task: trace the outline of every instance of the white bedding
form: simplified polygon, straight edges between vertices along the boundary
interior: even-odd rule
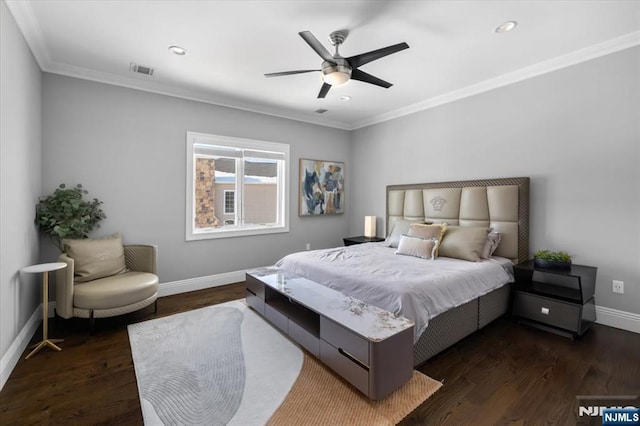
[[[512,262],[507,259],[496,257],[478,262],[472,262],[442,257],[435,260],[429,260],[395,254],[396,249],[388,247],[381,243],[368,243],[328,249],[300,252],[288,255],[277,262],[276,266],[346,294],[414,321],[414,343],[428,326],[428,321],[441,313],[465,303],[513,281]]]

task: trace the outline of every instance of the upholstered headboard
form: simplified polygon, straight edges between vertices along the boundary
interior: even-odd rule
[[[502,240],[494,255],[509,258],[515,263],[529,259],[529,177],[490,179],[387,186],[387,205],[386,228],[387,235],[396,219],[418,220],[437,223],[445,222],[450,225],[469,226],[486,226],[502,233]]]

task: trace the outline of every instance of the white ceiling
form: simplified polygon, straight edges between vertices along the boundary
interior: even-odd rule
[[[7,0],[8,5],[42,69],[46,71],[183,97],[347,129],[353,129],[500,86],[612,52],[640,44],[640,1],[540,1],[168,1],[111,1]],[[346,57],[405,41],[411,48],[362,66],[362,70],[395,84],[387,89],[356,81],[332,88],[325,100],[316,98],[321,85],[320,72],[266,79],[263,73],[303,69],[318,69],[322,61],[297,33],[308,29],[333,53],[327,37],[331,31],[348,28],[350,35],[339,51]],[[496,26],[507,20],[518,20],[517,29],[500,35],[492,31]],[[152,78],[129,71],[130,62],[155,68]],[[187,55],[178,57],[167,50],[171,44],[187,48]],[[351,95],[349,103],[338,100],[341,95]],[[328,109],[323,115],[312,112],[319,108]]]

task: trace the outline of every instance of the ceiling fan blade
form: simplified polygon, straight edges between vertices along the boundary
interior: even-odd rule
[[[274,77],[291,75],[305,73],[320,71],[322,70],[297,70],[295,71],[290,71],[271,73],[264,73],[265,77]]]
[[[376,85],[381,87],[388,88],[392,86],[393,84],[385,81],[365,72],[358,69],[352,69],[351,80],[356,80]]]
[[[334,58],[330,53],[317,39],[310,31],[303,31],[298,33],[320,57],[326,61],[330,62],[335,64]]]
[[[318,98],[325,98],[327,94],[332,86],[330,84],[324,83],[323,84],[317,97]]]
[[[349,64],[354,68],[356,68],[373,61],[392,54],[403,50],[409,48],[408,44],[404,42],[395,45],[389,46],[361,54],[346,58]]]

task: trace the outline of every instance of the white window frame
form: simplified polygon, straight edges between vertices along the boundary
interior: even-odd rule
[[[187,132],[186,139],[186,241],[247,236],[289,232],[289,216],[290,148],[288,144],[223,136],[194,132]],[[230,226],[228,227],[195,229],[194,224],[195,220],[194,149],[194,144],[207,144],[231,147],[238,149],[278,152],[284,154],[284,160],[278,168],[278,219],[275,224],[263,225],[259,224]],[[242,169],[236,175],[240,182],[236,190],[236,216],[238,213],[238,207],[242,200],[242,190],[244,183],[244,173]]]

